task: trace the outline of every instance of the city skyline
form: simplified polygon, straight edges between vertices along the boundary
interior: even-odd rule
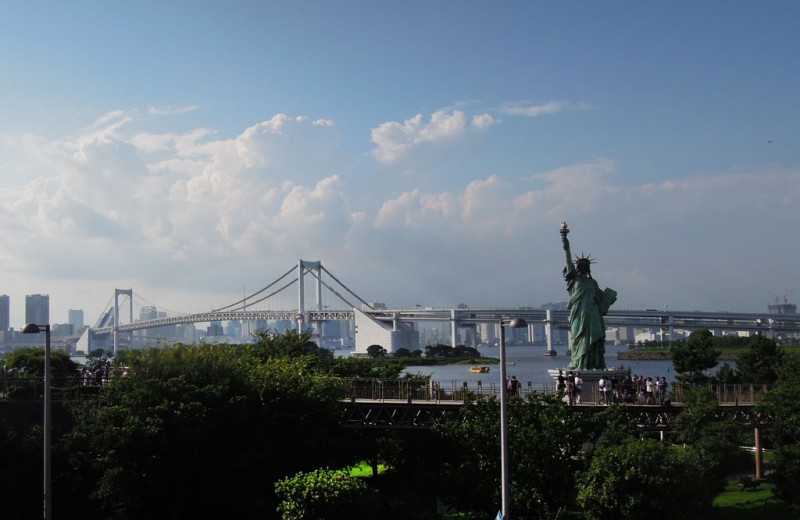
[[[144,2],[130,4],[7,3],[0,21],[0,47],[8,81],[0,85],[0,213],[1,293],[10,295],[10,327],[23,326],[25,294],[49,294],[51,320],[66,323],[69,309],[83,308],[87,326],[96,322],[117,288],[130,289],[165,309],[193,314],[228,304],[278,278],[299,260],[320,261],[359,296],[395,307],[524,307],[566,300],[559,223],[567,220],[574,252],[592,254],[597,282],[619,292],[615,307],[760,312],[773,302],[800,299],[799,246],[795,240],[800,190],[799,72],[794,53],[800,41],[795,25],[800,3],[778,0],[765,6],[734,0],[723,7],[679,0],[668,5],[512,2],[500,6],[478,2],[411,2],[395,5],[356,1],[332,4],[305,2]]]

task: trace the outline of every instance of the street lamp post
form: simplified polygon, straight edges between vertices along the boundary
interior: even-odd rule
[[[46,520],[51,520],[52,505],[51,464],[51,430],[52,426],[51,403],[51,372],[50,368],[51,356],[51,334],[50,325],[38,325],[33,323],[29,323],[24,326],[21,333],[37,334],[44,331],[45,335],[44,378],[44,400],[43,423],[43,456],[44,460],[43,471],[43,518]]]
[[[508,436],[507,395],[508,394],[506,384],[507,380],[506,369],[506,344],[505,331],[504,327],[507,325],[513,328],[522,328],[527,326],[527,322],[521,318],[515,318],[510,320],[500,320],[499,341],[500,345],[500,414],[501,430],[500,434],[501,454],[501,494],[502,498],[501,509],[502,520],[509,520],[510,494],[509,447]]]

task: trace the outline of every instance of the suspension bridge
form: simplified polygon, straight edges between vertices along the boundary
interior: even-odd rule
[[[98,346],[116,352],[118,344],[131,345],[138,332],[151,330],[157,331],[176,326],[201,323],[241,322],[242,338],[249,342],[244,324],[248,323],[266,327],[268,322],[279,322],[300,332],[310,329],[319,339],[323,323],[334,321],[351,323],[356,352],[366,353],[368,345],[379,344],[391,353],[403,348],[414,350],[420,347],[418,325],[425,322],[449,323],[450,333],[449,341],[454,345],[462,338],[461,344],[476,342],[478,337],[483,341],[495,341],[502,320],[512,317],[523,318],[528,323],[526,340],[531,343],[541,340],[551,352],[554,343],[568,341],[567,334],[569,311],[565,309],[526,308],[438,308],[388,309],[360,297],[318,261],[299,261],[271,283],[229,304],[201,313],[183,313],[162,310],[156,305],[137,297],[132,289],[115,289],[113,297],[93,327],[89,327],[77,342],[77,349],[87,351]],[[659,331],[662,338],[675,338],[675,330],[694,330],[703,328],[730,333],[765,333],[775,338],[800,337],[800,314],[661,311],[655,310],[613,310],[605,317],[608,329],[649,329]],[[134,315],[135,302],[140,305],[138,320]],[[150,341],[160,336],[139,335]]]

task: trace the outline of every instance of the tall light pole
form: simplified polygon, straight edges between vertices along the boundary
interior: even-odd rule
[[[44,378],[44,400],[43,423],[43,456],[44,460],[43,473],[43,519],[50,520],[52,511],[51,458],[51,429],[52,425],[51,404],[51,372],[50,368],[51,356],[51,332],[49,324],[43,325],[39,325],[32,323],[27,323],[22,330],[22,333],[37,334],[44,331],[45,335]]]
[[[501,430],[500,434],[501,454],[501,493],[502,499],[501,510],[502,520],[509,520],[510,496],[509,446],[508,438],[507,391],[506,383],[507,379],[506,372],[506,344],[505,331],[504,327],[507,325],[513,328],[523,328],[527,326],[527,322],[521,318],[516,318],[509,320],[500,319],[499,341],[500,345],[500,416]]]

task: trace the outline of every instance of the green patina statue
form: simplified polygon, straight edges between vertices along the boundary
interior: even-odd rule
[[[605,328],[603,316],[607,314],[610,307],[616,300],[616,292],[610,289],[600,290],[598,283],[591,276],[591,259],[585,256],[576,257],[574,264],[567,235],[569,231],[566,222],[562,222],[560,231],[566,256],[566,265],[564,275],[569,293],[570,327],[572,346],[570,370],[594,370],[607,368],[604,357],[605,351]]]

